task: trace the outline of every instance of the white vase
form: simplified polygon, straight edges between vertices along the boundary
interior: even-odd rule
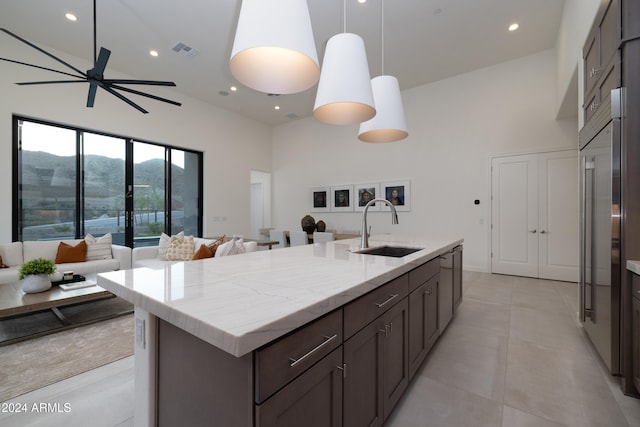
[[[36,293],[46,291],[50,289],[52,285],[49,276],[45,274],[40,274],[36,275],[28,275],[23,279],[22,284],[22,288],[25,293]]]

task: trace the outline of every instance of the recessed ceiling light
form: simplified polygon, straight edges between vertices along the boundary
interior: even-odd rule
[[[230,90],[235,92],[236,90],[237,92],[237,88],[236,86],[232,86],[231,85]]]
[[[274,108],[276,110],[280,110],[280,108],[277,104]]]
[[[159,55],[158,51],[154,50],[150,50],[149,54],[154,57],[158,57]]]
[[[65,16],[68,20],[73,21],[77,21],[77,16],[75,14],[68,12],[70,13],[66,13]]]
[[[518,23],[514,23],[512,24],[508,27],[509,32],[510,31],[514,31],[518,29],[519,28],[519,24]]]
[[[367,0],[358,0],[358,4],[359,3],[361,4],[366,3]]]

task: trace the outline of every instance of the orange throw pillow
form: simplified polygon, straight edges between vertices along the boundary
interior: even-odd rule
[[[83,240],[75,246],[72,246],[66,243],[60,242],[57,253],[55,261],[56,264],[68,263],[77,262],[85,262],[86,258],[87,246],[85,241]]]
[[[202,244],[199,249],[195,252],[192,258],[192,260],[197,260],[202,259],[211,258],[213,255],[211,251],[206,244]]]

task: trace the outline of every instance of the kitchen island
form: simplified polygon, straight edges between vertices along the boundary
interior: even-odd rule
[[[412,247],[420,250],[400,258],[359,254],[359,238],[228,257],[172,264],[158,270],[143,268],[105,273],[98,276],[98,285],[135,304],[136,328],[136,404],[135,425],[201,425],[246,426],[287,425],[288,420],[298,424],[303,415],[307,425],[343,425],[357,425],[360,419],[381,424],[401,395],[409,380],[442,330],[437,324],[440,257],[461,245],[463,239],[439,239],[394,235],[370,236],[370,246]],[[357,413],[349,413],[347,400],[358,396]],[[368,403],[361,390],[374,393]],[[375,364],[360,363],[368,356]],[[375,365],[373,372],[367,372],[366,367]]]

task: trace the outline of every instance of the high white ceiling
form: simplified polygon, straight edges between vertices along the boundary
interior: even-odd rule
[[[278,124],[311,115],[317,86],[299,94],[274,97],[248,89],[236,82],[230,74],[228,65],[241,0],[97,0],[97,44],[113,51],[104,76],[110,78],[109,71],[117,71],[135,79],[172,80],[178,85],[169,91],[173,100],[185,102],[184,94],[269,124]],[[548,49],[555,46],[564,0],[385,0],[385,26],[384,73],[398,77],[402,89],[407,89]],[[49,47],[91,61],[93,57],[93,0],[3,0],[0,4],[0,25],[45,49]],[[381,41],[380,20],[381,0],[369,0],[363,5],[354,0],[346,0],[346,30],[364,37],[371,77],[381,75]],[[308,0],[318,57],[322,61],[325,43],[333,35],[343,31],[343,0]],[[199,51],[196,56],[186,56],[171,50],[179,41]],[[47,56],[43,57],[36,65],[68,71]],[[154,101],[132,95],[131,99],[141,104],[153,114]],[[54,80],[61,76],[45,71],[38,71],[44,80]],[[68,12],[76,13],[79,21],[71,22],[63,16]],[[507,26],[518,21],[521,29],[509,33]],[[86,85],[70,85],[69,90],[87,91]],[[139,86],[135,88],[153,93],[153,87]],[[154,59],[148,52],[157,49],[161,55]],[[98,91],[96,103],[107,94]],[[229,91],[231,85],[239,86],[236,93]],[[14,41],[4,32],[0,37]],[[36,85],[23,90],[38,90]],[[25,52],[33,48],[23,44]],[[219,95],[221,91],[229,92],[227,96]],[[281,110],[273,109],[277,103]]]

